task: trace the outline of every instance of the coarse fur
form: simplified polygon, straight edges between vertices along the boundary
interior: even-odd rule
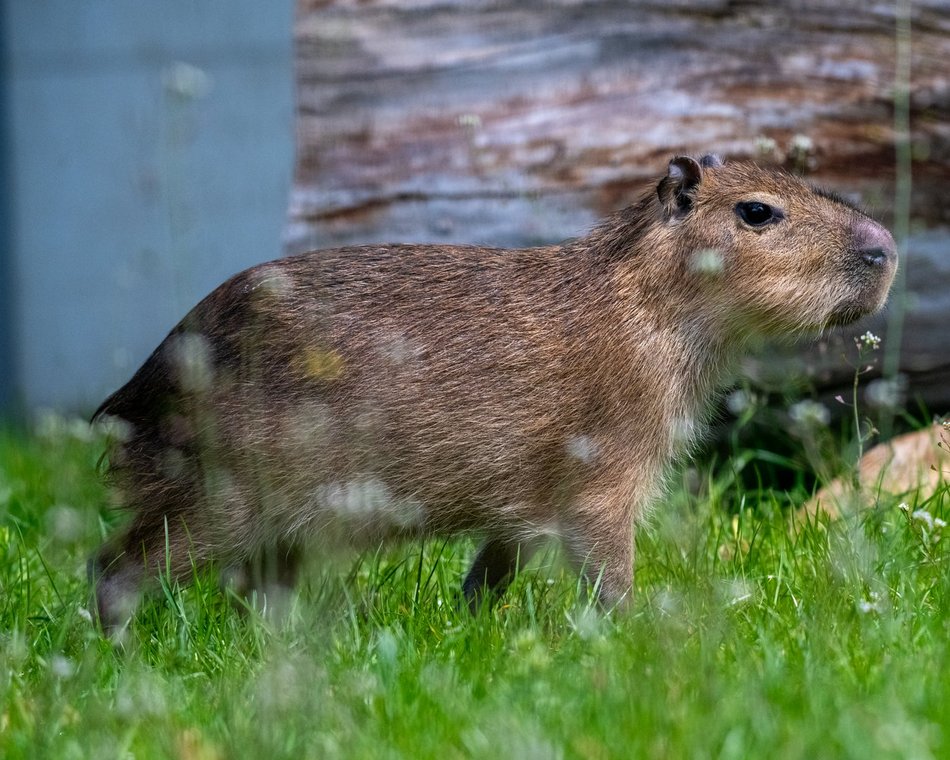
[[[124,622],[151,578],[166,570],[180,579],[213,560],[232,567],[271,557],[283,582],[292,580],[294,559],[309,548],[342,544],[364,548],[392,538],[474,531],[486,540],[463,586],[473,607],[487,589],[500,592],[546,534],[560,537],[572,562],[598,584],[600,598],[610,607],[630,597],[634,528],[655,500],[670,464],[686,450],[704,421],[711,399],[751,340],[797,335],[852,321],[881,307],[897,266],[893,240],[883,228],[847,204],[787,174],[708,157],[674,159],[658,185],[582,238],[562,245],[513,250],[451,245],[376,245],[314,252],[263,264],[232,277],[193,308],[127,383],[95,412],[124,419],[129,434],[110,451],[110,466],[131,523],[90,562],[100,618],[108,628]],[[779,210],[767,224],[751,225],[736,210],[751,201]]]

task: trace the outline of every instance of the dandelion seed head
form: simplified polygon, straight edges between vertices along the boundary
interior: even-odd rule
[[[820,403],[806,399],[792,405],[789,409],[789,415],[792,421],[804,428],[809,429],[826,427],[830,421],[830,413],[826,406]]]

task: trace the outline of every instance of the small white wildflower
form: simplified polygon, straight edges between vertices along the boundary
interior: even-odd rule
[[[727,396],[726,405],[729,412],[738,417],[755,405],[756,400],[755,396],[746,390],[742,389],[736,389]]]
[[[110,415],[104,415],[96,420],[92,426],[97,433],[108,440],[123,442],[130,438],[133,431],[132,425],[126,421],[118,417]]]
[[[772,138],[762,135],[755,138],[754,143],[755,151],[761,155],[767,155],[774,154],[777,149],[777,142]]]
[[[36,414],[35,431],[36,435],[45,439],[54,439],[59,437],[63,434],[65,427],[63,417],[53,410],[44,408],[38,410]]]
[[[872,591],[868,593],[867,598],[859,601],[857,606],[860,613],[865,614],[879,614],[883,612],[885,608],[885,598],[878,591]]]
[[[133,718],[139,720],[143,718],[160,716],[165,713],[168,707],[165,695],[167,687],[159,677],[147,672],[141,673],[131,673],[124,675],[118,686],[115,701],[116,712],[121,716],[128,719]]]
[[[274,661],[270,662],[257,678],[255,694],[260,704],[268,711],[281,712],[289,710],[300,703],[311,680],[316,674],[311,672],[303,661],[292,658],[277,657]]]
[[[87,421],[78,417],[68,417],[49,409],[40,409],[37,413],[35,429],[37,435],[48,440],[59,441],[70,438],[78,441],[89,442],[94,441],[95,433]]]
[[[789,152],[795,154],[806,154],[811,152],[814,147],[814,143],[812,139],[806,135],[802,134],[796,134],[791,139],[789,147]]]
[[[384,629],[377,637],[375,649],[379,661],[388,666],[392,666],[396,663],[399,653],[399,641],[390,629]]]
[[[53,675],[60,679],[66,679],[74,675],[76,668],[74,663],[69,659],[61,655],[54,655],[50,662],[50,670]]]
[[[876,336],[871,331],[867,331],[856,339],[855,337],[855,342],[858,347],[869,348],[876,351],[879,348],[881,341],[880,337]]]
[[[78,607],[77,612],[78,616],[87,622],[91,624],[93,622],[93,618],[91,612],[87,609],[83,607]]]
[[[926,510],[921,509],[914,511],[911,515],[912,519],[925,525],[928,530],[933,530],[934,526],[934,519],[930,512]]]
[[[869,383],[865,392],[865,399],[870,405],[880,409],[893,409],[902,406],[906,395],[907,385],[906,377],[902,376],[891,378],[881,378],[874,380]]]
[[[75,508],[65,505],[57,505],[49,509],[46,515],[47,526],[54,539],[62,543],[73,543],[83,536],[83,522],[79,513]]]
[[[828,425],[830,421],[830,412],[823,404],[806,399],[791,406],[789,410],[789,415],[794,422],[806,428],[819,427],[824,427]]]
[[[901,511],[905,513],[909,513],[910,509],[909,505],[905,502],[901,502],[898,507]]]
[[[948,524],[943,519],[939,518],[934,518],[933,523],[935,529],[939,530],[944,528]]]
[[[670,590],[665,589],[657,593],[654,600],[657,609],[663,617],[677,618],[680,614],[682,609],[682,602],[679,596]]]
[[[513,647],[518,656],[519,664],[529,669],[542,668],[550,662],[550,651],[543,642],[535,631],[528,629],[513,638]]]
[[[747,582],[741,579],[734,579],[726,584],[724,589],[727,599],[728,606],[735,606],[753,598],[754,592],[754,587]]]
[[[594,638],[600,633],[603,623],[603,618],[593,609],[589,607],[583,607],[575,616],[568,615],[568,619],[574,630],[581,639],[590,640]]]
[[[481,117],[477,114],[471,113],[463,114],[458,116],[458,125],[463,128],[473,130],[479,129],[482,125]]]

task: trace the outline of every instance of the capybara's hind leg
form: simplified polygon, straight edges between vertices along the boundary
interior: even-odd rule
[[[106,545],[88,562],[87,571],[90,583],[93,588],[95,608],[100,625],[105,632],[110,633],[122,627],[132,615],[139,603],[145,584],[146,568],[141,557]]]
[[[105,631],[110,632],[124,625],[136,609],[143,595],[156,587],[158,578],[164,574],[175,580],[182,580],[190,575],[194,566],[204,564],[210,547],[206,541],[194,540],[181,520],[163,518],[155,523],[135,522],[118,540],[105,544],[90,561],[88,567],[89,578],[94,588],[95,603],[100,623]]]

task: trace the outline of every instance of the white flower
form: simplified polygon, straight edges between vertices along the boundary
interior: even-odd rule
[[[873,613],[878,614],[884,611],[885,601],[879,592],[871,591],[865,599],[859,601],[857,606],[860,613],[865,614]]]
[[[789,414],[792,420],[804,427],[823,427],[828,425],[830,421],[830,412],[823,404],[809,400],[803,400],[791,406],[789,410]]]
[[[926,510],[917,510],[911,514],[912,519],[922,523],[926,526],[928,530],[933,530],[935,524],[933,516]]]
[[[865,399],[872,406],[883,409],[893,409],[903,404],[907,388],[907,379],[903,375],[892,378],[878,378],[869,383],[865,392]]]
[[[814,144],[811,138],[803,134],[795,134],[790,141],[790,153],[806,154],[812,151],[814,147]]]
[[[854,343],[858,349],[867,349],[876,350],[880,347],[881,339],[869,331],[867,331],[860,336],[854,338]]]
[[[760,154],[771,154],[775,152],[777,148],[777,144],[775,140],[766,136],[757,136],[754,141],[755,150]]]
[[[61,655],[54,655],[50,662],[50,669],[53,675],[60,679],[66,679],[71,677],[76,671],[76,666],[71,660]]]
[[[754,396],[744,389],[736,389],[726,397],[726,405],[729,411],[735,416],[739,417],[751,407],[752,407],[756,400]]]

